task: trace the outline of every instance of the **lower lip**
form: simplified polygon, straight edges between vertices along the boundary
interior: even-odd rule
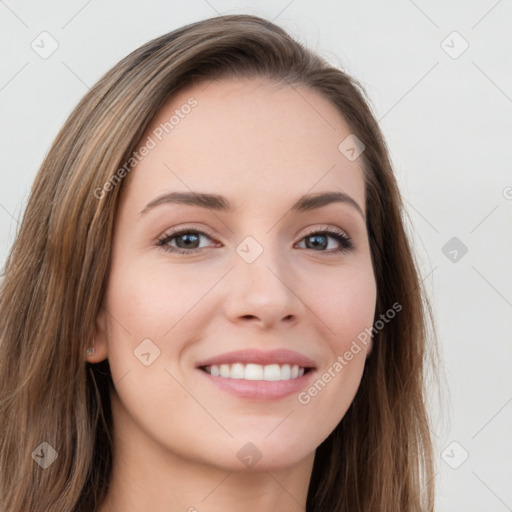
[[[236,379],[214,376],[200,369],[198,371],[206,377],[211,382],[221,389],[241,398],[257,400],[275,400],[286,397],[290,395],[298,393],[308,385],[316,371],[310,370],[302,376],[293,379],[276,381],[267,381]]]

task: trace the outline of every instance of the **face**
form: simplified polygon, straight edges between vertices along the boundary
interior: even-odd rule
[[[376,288],[365,222],[365,191],[361,158],[349,160],[337,147],[352,131],[329,101],[305,87],[274,84],[261,78],[202,83],[181,91],[161,109],[141,141],[140,161],[125,179],[115,226],[110,273],[103,306],[97,321],[96,357],[108,357],[115,388],[113,396],[114,420],[126,439],[141,435],[163,453],[230,470],[283,468],[308,458],[343,418],[358,388],[370,344],[353,343],[373,322],[376,300]],[[340,194],[337,201],[298,202],[304,196],[319,197],[324,194]]]

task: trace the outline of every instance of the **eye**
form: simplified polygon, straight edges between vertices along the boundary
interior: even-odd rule
[[[316,252],[326,252],[327,254],[346,253],[354,249],[354,245],[350,237],[343,232],[330,228],[321,229],[310,229],[300,242],[305,241],[305,248],[313,250]],[[168,252],[180,254],[196,254],[206,247],[200,247],[201,239],[206,239],[213,240],[212,234],[200,230],[188,228],[183,228],[163,235],[157,242],[157,246]],[[334,239],[339,247],[329,247],[329,239]],[[323,250],[329,248],[332,250]]]
[[[182,229],[166,234],[158,240],[157,245],[167,252],[185,254],[198,253],[203,247],[199,247],[201,238],[206,238],[212,240],[211,236],[212,235],[196,229],[192,229]],[[176,246],[170,243],[176,240]]]
[[[331,228],[327,228],[322,230],[312,229],[309,230],[306,235],[301,241],[301,242],[305,240],[306,249],[311,249],[317,252],[325,252],[329,254],[336,253],[347,253],[354,249],[354,245],[350,237],[343,232]],[[338,247],[330,248],[334,250],[327,251],[322,249],[329,249],[329,238],[333,239],[338,243]]]

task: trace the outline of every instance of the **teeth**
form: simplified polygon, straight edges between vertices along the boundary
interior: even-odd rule
[[[236,363],[230,364],[213,365],[204,367],[205,371],[213,376],[236,379],[264,381],[271,381],[288,380],[297,378],[303,376],[305,372],[305,368],[294,365],[285,364],[281,365],[277,364],[263,365],[249,363],[249,364]]]
[[[281,380],[281,369],[279,365],[277,364],[271,364],[273,365],[268,365],[263,368],[263,379],[267,381],[274,381]]]
[[[243,379],[245,374],[244,364],[237,363],[232,365],[231,366],[230,374],[227,376],[229,377],[237,379]]]
[[[223,377],[230,377],[230,366],[227,364],[223,364],[221,365],[220,366],[220,376]]]
[[[247,364],[246,366],[245,364],[244,379],[247,380],[263,380],[263,368],[261,365],[253,364]]]

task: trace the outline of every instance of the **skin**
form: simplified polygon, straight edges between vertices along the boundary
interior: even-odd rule
[[[197,84],[181,91],[160,110],[142,140],[193,96],[199,103],[125,178],[114,231],[111,269],[104,301],[96,323],[95,352],[88,360],[95,363],[108,357],[115,386],[112,401],[114,424],[114,468],[112,484],[100,511],[219,511],[304,510],[316,449],[340,422],[356,393],[370,346],[364,347],[306,406],[298,402],[297,394],[271,401],[240,398],[227,393],[198,374],[197,361],[241,348],[292,349],[315,360],[318,379],[346,351],[357,335],[374,322],[376,288],[364,215],[346,203],[333,203],[316,210],[292,213],[289,208],[304,194],[339,190],[351,196],[365,214],[365,193],[361,158],[350,162],[337,147],[352,132],[337,110],[321,94],[303,87],[250,78]],[[166,192],[190,190],[224,195],[235,204],[235,212],[222,212],[181,204],[164,204],[138,215],[150,201]],[[212,238],[201,236],[194,254],[171,253],[156,244],[171,228],[210,229]],[[350,252],[332,252],[341,245],[328,234],[326,249],[312,246],[306,232],[311,226],[317,233],[328,227],[348,234],[355,247]],[[250,265],[235,250],[247,236],[252,236],[264,250]],[[147,367],[133,353],[146,337],[160,349],[160,355]],[[236,455],[250,441],[261,454],[261,459],[249,468]],[[182,236],[166,244],[175,247],[185,247]]]

